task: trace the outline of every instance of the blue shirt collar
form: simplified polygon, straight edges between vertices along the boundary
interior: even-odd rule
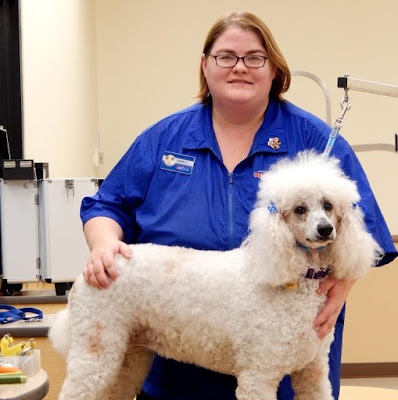
[[[254,139],[252,147],[250,151],[249,156],[259,152],[276,153],[287,153],[286,134],[284,128],[284,122],[281,116],[280,103],[271,99],[268,106],[264,120]],[[183,147],[186,149],[209,149],[215,154],[220,157],[220,152],[213,128],[211,105],[207,105],[197,104],[198,110],[197,115],[192,120],[185,139]],[[279,138],[280,144],[280,148],[272,148],[269,143],[271,139]]]

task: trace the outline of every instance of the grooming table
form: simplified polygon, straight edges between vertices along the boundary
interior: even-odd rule
[[[0,384],[0,400],[40,400],[44,398],[48,392],[49,388],[49,383],[47,374],[42,368],[38,373],[31,377],[28,377],[28,381],[26,383],[6,384]]]

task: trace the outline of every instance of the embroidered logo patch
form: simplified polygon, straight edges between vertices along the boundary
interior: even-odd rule
[[[277,150],[278,149],[281,147],[281,142],[278,136],[273,138],[269,138],[267,145],[273,149]]]
[[[167,151],[166,150],[163,156],[162,155],[162,160],[160,168],[163,170],[190,175],[192,172],[195,161],[195,157],[188,155],[184,154],[180,154]]]

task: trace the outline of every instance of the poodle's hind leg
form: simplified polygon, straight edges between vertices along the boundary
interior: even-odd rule
[[[95,400],[107,398],[105,394],[117,379],[119,375],[128,346],[129,332],[128,327],[121,321],[114,319],[111,324],[98,321],[91,322],[90,324],[74,324],[75,329],[71,330],[71,347],[67,359],[67,376],[60,393],[59,400]],[[118,333],[116,338],[114,332]]]
[[[333,400],[331,385],[328,376],[329,369],[327,357],[322,358],[324,359],[317,359],[310,363],[304,369],[291,373],[292,387],[295,393],[294,400]]]
[[[67,376],[64,382],[59,396],[59,400],[90,400],[107,399],[104,394],[111,383],[115,380],[120,368],[122,361],[121,357],[113,352],[108,350],[103,351],[100,355],[86,354],[73,348],[70,353],[67,360]]]
[[[120,369],[112,384],[107,391],[108,395],[104,398],[115,400],[132,400],[136,394],[140,392],[150,368],[154,357],[154,355],[152,351],[141,348],[132,348],[131,346],[126,353]]]
[[[239,400],[277,400],[277,391],[280,381],[283,376],[275,377],[270,378],[271,374],[264,373],[260,373],[254,370],[249,370],[244,373],[239,374],[238,378],[238,385],[236,391],[236,398]]]

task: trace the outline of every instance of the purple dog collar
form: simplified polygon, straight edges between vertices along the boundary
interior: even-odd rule
[[[314,279],[318,280],[323,278],[327,276],[330,271],[330,268],[322,269],[318,270],[320,271],[316,271],[312,268],[309,268],[305,277],[308,279]]]

